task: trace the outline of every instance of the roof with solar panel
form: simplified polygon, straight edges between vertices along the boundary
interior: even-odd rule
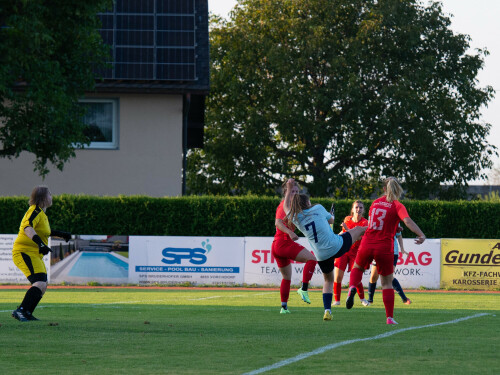
[[[97,90],[102,91],[130,91],[181,92],[185,91],[207,93],[209,86],[208,21],[208,0],[117,0],[109,11],[99,14],[102,24],[100,31],[105,43],[111,47],[112,60],[107,69],[95,73],[104,80],[97,82]]]

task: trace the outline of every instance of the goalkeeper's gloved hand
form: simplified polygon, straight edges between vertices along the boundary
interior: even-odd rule
[[[54,230],[51,231],[51,236],[54,236],[62,238],[67,242],[71,239],[71,233],[69,232]]]
[[[35,234],[32,239],[38,246],[39,248],[39,252],[44,255],[47,255],[51,250],[41,239],[37,234]]]

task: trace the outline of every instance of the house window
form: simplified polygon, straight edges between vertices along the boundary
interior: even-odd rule
[[[80,101],[80,105],[84,106],[86,110],[86,114],[84,116],[84,123],[87,125],[84,131],[85,135],[91,140],[91,144],[84,148],[99,149],[118,149],[118,99],[84,99]]]

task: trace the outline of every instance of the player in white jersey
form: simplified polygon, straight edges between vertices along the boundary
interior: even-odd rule
[[[335,259],[348,252],[353,242],[356,242],[363,234],[368,227],[356,227],[340,235],[335,234],[332,230],[330,224],[333,224],[334,218],[324,207],[318,204],[312,205],[307,195],[301,194],[292,195],[290,192],[295,183],[294,179],[290,179],[286,182],[288,187],[284,202],[284,209],[287,216],[287,220],[295,225],[307,238],[312,248],[324,277],[323,296],[323,300],[325,311],[323,320],[331,320],[331,305],[333,297],[334,263]]]

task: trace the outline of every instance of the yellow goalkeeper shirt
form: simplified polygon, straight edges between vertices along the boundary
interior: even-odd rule
[[[35,205],[31,205],[23,218],[20,226],[18,235],[13,246],[13,252],[22,252],[26,253],[29,252],[38,254],[39,250],[38,245],[29,238],[25,233],[24,229],[29,226],[31,226],[44,243],[48,246],[48,241],[51,231],[47,215],[45,213],[41,208]]]

